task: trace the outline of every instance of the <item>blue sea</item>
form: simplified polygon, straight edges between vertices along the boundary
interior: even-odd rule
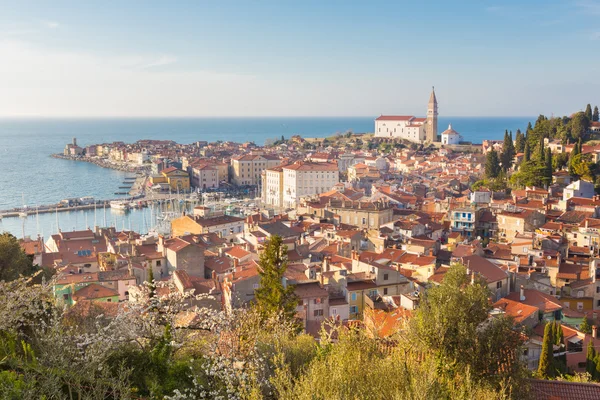
[[[1,174],[0,210],[26,205],[34,209],[35,205],[56,203],[65,198],[93,196],[97,199],[114,198],[119,186],[127,174],[99,167],[92,164],[51,158],[49,154],[62,152],[65,145],[75,137],[80,146],[115,141],[134,142],[141,139],[167,139],[186,144],[201,140],[209,141],[228,140],[241,142],[252,141],[262,145],[266,139],[288,137],[298,134],[305,137],[324,137],[340,132],[372,132],[374,127],[373,117],[305,117],[301,118],[178,118],[132,119],[124,118],[108,119],[0,119],[0,168]],[[525,129],[529,121],[535,122],[535,117],[439,117],[439,132],[446,129],[449,123],[463,136],[464,140],[479,143],[485,139],[503,139],[504,130]],[[0,222],[0,232],[8,231],[18,236],[42,234],[46,236],[56,232],[56,215],[44,214],[38,217],[32,216],[24,220],[16,218],[6,218]],[[104,220],[92,211],[59,213],[59,225],[63,230],[78,229],[94,225],[94,219],[102,226]],[[140,230],[146,226],[138,212],[125,215],[113,216],[110,224]]]

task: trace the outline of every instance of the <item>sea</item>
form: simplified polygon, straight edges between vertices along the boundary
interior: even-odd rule
[[[12,118],[0,119],[0,211],[25,205],[32,210],[38,205],[56,203],[63,199],[87,196],[92,196],[97,199],[112,199],[128,173],[103,168],[93,164],[52,158],[52,153],[61,153],[65,145],[75,138],[80,146],[118,141],[129,143],[142,139],[166,139],[185,144],[201,141],[214,141],[218,140],[242,142],[251,141],[261,145],[268,139],[288,138],[293,135],[300,135],[304,137],[325,137],[338,133],[351,131],[355,133],[373,132],[374,117],[318,117],[258,118],[111,118],[96,119]],[[106,217],[103,210],[82,211],[39,214],[32,213],[26,218],[3,218],[0,222],[0,232],[9,232],[18,237],[39,235],[47,237],[59,229],[66,230],[83,229],[97,225],[113,225],[120,229],[132,229],[144,233],[151,227],[149,211],[133,211],[127,214],[111,212]],[[534,122],[536,117],[439,117],[438,128],[441,133],[450,125],[463,136],[463,140],[478,143],[486,139],[503,140],[505,130],[524,130],[529,122]]]

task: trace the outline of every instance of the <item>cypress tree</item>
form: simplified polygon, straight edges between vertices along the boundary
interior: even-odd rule
[[[594,360],[595,366],[592,376],[593,379],[595,380],[599,380],[600,378],[600,353],[596,352],[596,355]]]
[[[527,128],[526,127],[526,131],[527,135],[531,130],[532,132],[533,128],[531,122],[529,122]]]
[[[587,117],[588,121],[592,121],[593,115],[591,105],[588,103],[585,110],[585,116]]]
[[[555,325],[553,335],[555,345],[560,346],[560,345],[564,345],[564,335],[562,329],[561,323],[557,321],[553,321]]]
[[[544,139],[542,135],[539,142],[537,152],[538,150],[537,156],[539,165],[542,166],[546,165],[545,164],[545,158],[544,143]]]
[[[523,161],[525,162],[529,162],[531,157],[529,143],[526,142],[524,148],[524,156]]]
[[[147,281],[148,282],[148,286],[150,290],[149,297],[152,298],[156,296],[156,285],[154,280],[154,276],[152,267],[150,265],[149,269]]]
[[[598,106],[595,106],[593,111],[592,120],[592,121],[596,122],[599,121],[600,117],[599,110],[598,111]]]
[[[497,177],[500,171],[500,161],[497,153],[493,148],[486,154],[485,174],[487,179],[493,179]]]
[[[595,350],[593,346],[593,341],[589,341],[588,344],[586,356],[586,372],[587,372],[592,376],[593,376],[596,368],[595,362],[596,354]]]
[[[502,162],[504,163],[505,161],[505,170],[511,168],[513,163],[514,157],[516,153],[513,141],[512,132],[513,131],[511,131],[508,136],[508,142],[506,146],[506,150],[503,154],[503,155],[506,159]]]
[[[521,153],[524,151],[525,143],[525,138],[524,134],[521,133],[518,129],[516,133],[515,144],[515,149],[516,153]]]
[[[546,187],[552,183],[553,166],[552,163],[552,154],[550,148],[546,149],[545,161],[544,176],[543,180]]]
[[[295,315],[298,299],[294,292],[295,286],[285,284],[284,275],[287,268],[287,246],[283,245],[281,236],[273,235],[270,239],[259,260],[259,274],[261,279],[259,288],[255,292],[256,306],[263,317],[267,318],[280,312],[282,312],[287,319],[293,320]]]
[[[538,369],[538,375],[542,378],[549,378],[554,376],[553,355],[553,339],[552,324],[550,323],[545,324],[543,340]]]

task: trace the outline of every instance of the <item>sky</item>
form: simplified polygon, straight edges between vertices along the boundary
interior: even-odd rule
[[[441,116],[501,116],[564,115],[583,109],[587,103],[600,103],[600,23],[600,0],[454,1],[339,1],[335,0],[221,1],[54,1],[0,0],[0,117],[82,117],[375,116],[383,114],[425,114],[431,86],[435,86]]]

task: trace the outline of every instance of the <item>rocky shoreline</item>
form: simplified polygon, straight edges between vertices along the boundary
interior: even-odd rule
[[[118,164],[99,158],[92,158],[73,156],[68,156],[61,154],[52,154],[51,157],[61,159],[69,160],[74,161],[78,161],[91,163],[101,167],[125,172],[136,173],[141,173],[148,172],[149,168],[145,166],[134,166],[127,164]]]

